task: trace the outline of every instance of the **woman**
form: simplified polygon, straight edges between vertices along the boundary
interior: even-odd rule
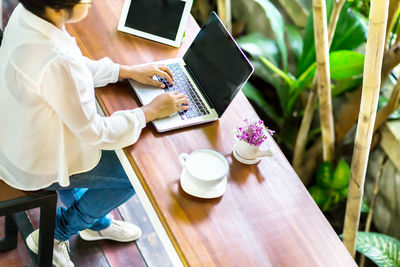
[[[123,171],[113,150],[128,146],[136,142],[143,128],[149,121],[166,116],[187,108],[188,101],[185,95],[174,92],[161,95],[148,104],[136,109],[116,112],[109,117],[101,117],[96,112],[94,88],[115,82],[119,79],[130,78],[142,83],[161,87],[165,86],[151,78],[155,75],[163,76],[172,83],[173,79],[170,70],[164,66],[139,67],[119,65],[106,58],[96,61],[90,60],[82,55],[73,38],[65,31],[65,24],[77,22],[85,18],[92,3],[90,0],[19,0],[22,4],[18,5],[9,20],[0,49],[0,106],[3,110],[0,114],[0,178],[10,185],[23,190],[57,190],[59,197],[67,207],[57,209],[53,264],[57,266],[73,266],[68,254],[67,245],[68,239],[76,233],[86,240],[110,239],[125,242],[137,239],[141,234],[140,228],[132,224],[114,220],[107,214],[133,196],[135,192],[126,175]],[[38,229],[27,238],[27,243],[31,250],[37,253],[38,237]]]

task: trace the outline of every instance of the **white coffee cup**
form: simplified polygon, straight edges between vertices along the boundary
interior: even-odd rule
[[[210,149],[200,149],[194,151],[190,154],[183,153],[179,155],[178,159],[182,167],[181,179],[180,180],[182,188],[186,193],[202,198],[213,198],[221,196],[225,191],[227,181],[226,176],[229,169],[228,163],[224,156],[218,152]]]

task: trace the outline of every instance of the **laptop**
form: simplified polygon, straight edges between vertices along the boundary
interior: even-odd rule
[[[122,10],[118,26],[118,30],[124,32],[172,46],[179,47],[182,41],[187,22],[193,2],[193,0],[125,0]]]
[[[152,121],[157,131],[162,132],[189,126],[205,123],[216,120],[222,116],[236,95],[244,85],[252,74],[254,69],[250,62],[218,17],[215,12],[212,12],[208,19],[183,57],[154,62],[151,64],[165,64],[172,72],[174,79],[173,85],[169,84],[165,78],[156,76],[154,78],[166,84],[166,88],[162,89],[147,85],[144,85],[132,80],[129,81],[140,101],[144,105],[149,103],[157,96],[167,91],[176,91],[184,93],[188,97],[189,103],[189,109],[184,111],[180,111],[165,118]]]

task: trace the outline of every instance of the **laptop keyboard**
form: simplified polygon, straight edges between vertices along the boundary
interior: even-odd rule
[[[189,103],[189,109],[178,112],[181,118],[181,119],[198,117],[204,115],[209,114],[209,112],[190,81],[186,76],[179,63],[172,64],[168,64],[167,66],[171,71],[173,75],[174,79],[174,84],[171,85],[164,77],[158,76],[156,78],[167,86],[163,90],[167,92],[172,91],[176,91],[184,94],[187,96]]]

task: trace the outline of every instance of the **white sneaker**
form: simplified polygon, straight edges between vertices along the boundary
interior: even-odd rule
[[[137,226],[131,223],[123,221],[113,220],[111,224],[108,228],[99,231],[95,231],[88,229],[79,232],[79,236],[84,240],[89,241],[102,240],[107,239],[122,242],[128,242],[133,241],[139,238],[142,234],[141,229]]]
[[[68,251],[69,251],[69,242],[67,241],[61,241],[54,239],[53,260],[53,265],[57,267],[74,267],[74,265],[70,259]],[[35,254],[38,254],[39,234],[39,229],[38,229],[34,231],[27,237],[26,241],[27,245],[31,251],[32,250]]]

